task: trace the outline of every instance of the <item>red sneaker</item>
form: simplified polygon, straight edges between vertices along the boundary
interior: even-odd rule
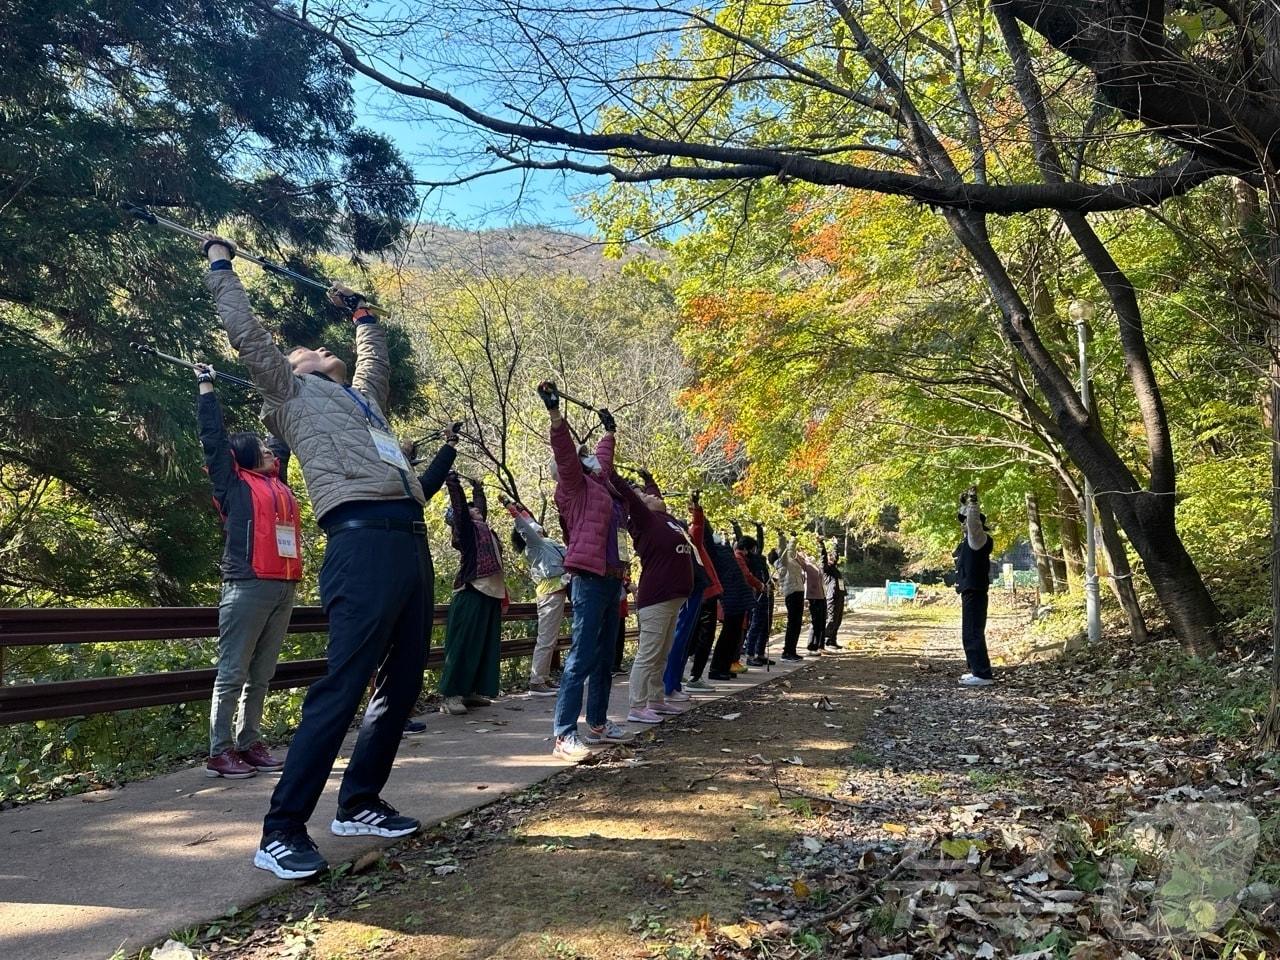
[[[259,772],[268,773],[281,771],[284,765],[284,761],[274,757],[268,750],[264,743],[257,741],[247,749],[239,751],[239,755],[242,760]]]
[[[227,749],[221,753],[208,759],[205,770],[207,777],[221,777],[231,779],[245,779],[255,776],[257,771],[254,767],[244,761],[234,749]]]

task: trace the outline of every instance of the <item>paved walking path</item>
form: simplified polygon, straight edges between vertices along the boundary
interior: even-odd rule
[[[246,781],[210,780],[200,766],[123,787],[0,812],[0,958],[7,960],[104,960],[119,948],[132,952],[172,931],[206,922],[271,895],[288,885],[250,864],[260,836],[260,822],[276,777],[262,775]],[[393,805],[429,824],[458,815],[506,792],[519,791],[566,766],[551,758],[550,728],[555,699],[511,696],[462,717],[428,716],[428,733],[405,741],[384,795]],[[333,774],[310,827],[323,855],[335,866],[389,842],[366,838],[335,838],[326,829],[336,803],[340,769]],[[769,672],[759,667],[718,688],[710,700],[750,687],[799,666],[780,663]],[[613,685],[611,716],[625,716],[627,684],[620,677]],[[347,757],[353,739],[349,737],[341,757]]]

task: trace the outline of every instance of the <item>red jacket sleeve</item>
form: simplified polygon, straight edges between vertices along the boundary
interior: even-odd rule
[[[744,554],[740,551],[736,550],[734,552],[735,559],[746,581],[753,591],[759,593],[764,591],[764,586],[751,572],[746,562]]]

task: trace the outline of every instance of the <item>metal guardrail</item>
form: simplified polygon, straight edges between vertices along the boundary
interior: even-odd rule
[[[6,647],[209,638],[218,636],[218,609],[214,607],[178,608],[42,608],[0,609],[0,664]],[[200,700],[211,696],[216,670],[211,668],[71,680],[0,685],[0,725]],[[324,658],[280,662],[271,683],[271,690],[307,686],[324,675],[327,666]],[[324,632],[328,622],[321,607],[301,606],[294,608],[288,633]],[[500,658],[508,659],[532,655],[536,640],[531,637],[502,642]],[[536,604],[530,603],[511,604],[503,617],[504,622],[536,620]],[[427,668],[442,667],[445,653],[439,646],[428,653]],[[439,605],[434,608],[433,627],[446,624],[448,605]],[[570,638],[560,637],[558,648],[566,648]]]

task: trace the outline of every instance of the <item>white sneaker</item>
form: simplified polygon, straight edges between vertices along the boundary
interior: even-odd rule
[[[691,696],[682,690],[676,690],[666,694],[666,700],[669,702],[684,702],[691,701]]]
[[[577,762],[591,756],[591,752],[581,741],[577,733],[572,731],[563,737],[556,738],[555,745],[553,749],[553,757],[573,762]]]
[[[440,708],[441,712],[450,715],[463,715],[469,712],[462,696],[451,696],[445,698]]]
[[[634,735],[625,731],[611,720],[607,720],[605,726],[598,728],[592,727],[588,725],[586,733],[582,735],[582,740],[586,743],[592,745],[607,743],[626,743],[631,741]]]
[[[994,685],[995,679],[978,677],[970,673],[965,673],[959,680],[959,684],[964,686],[979,687]]]
[[[628,723],[656,724],[661,722],[661,717],[655,712],[645,707],[633,707],[629,711],[626,719]]]

